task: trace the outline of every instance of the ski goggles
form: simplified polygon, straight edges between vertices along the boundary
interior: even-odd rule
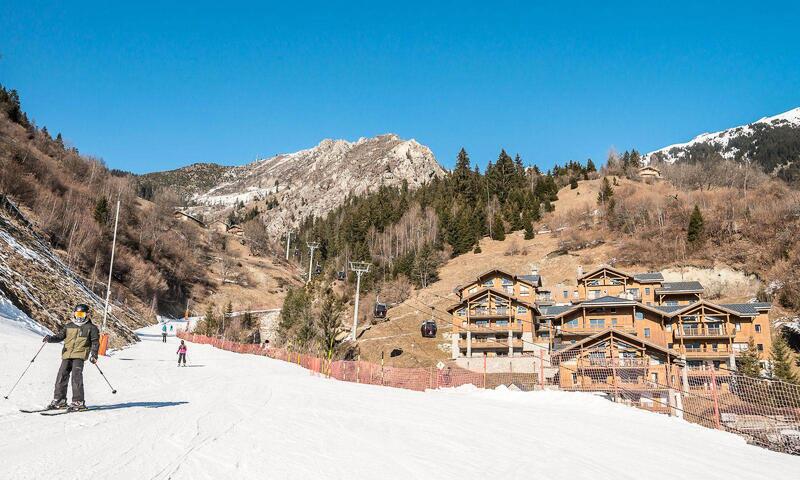
[[[73,313],[76,318],[85,318],[87,314],[87,312],[83,311],[77,311]]]

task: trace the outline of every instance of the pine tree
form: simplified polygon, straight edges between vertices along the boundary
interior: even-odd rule
[[[505,240],[505,227],[502,220],[499,215],[495,215],[494,220],[492,224],[492,239],[497,240],[501,240],[499,241]]]
[[[596,172],[596,168],[594,163],[590,157],[587,161],[586,167],[586,171],[589,172]]]
[[[601,186],[601,188],[598,194],[597,201],[598,205],[604,205],[614,196],[614,191],[612,187],[609,182],[607,177],[604,177]]]
[[[578,182],[577,178],[573,177],[570,180],[570,188],[574,190],[575,188],[576,190],[578,186]]]
[[[529,212],[526,211],[524,219],[524,239],[528,240],[533,239],[535,235],[532,220]]]
[[[771,376],[775,379],[790,383],[799,384],[797,373],[793,372],[791,364],[792,362],[790,350],[786,341],[782,335],[778,334],[773,340],[771,351],[772,367]]]
[[[760,377],[761,373],[760,356],[757,349],[754,338],[751,336],[748,343],[748,348],[736,359],[738,371],[744,375],[752,377]]]
[[[216,333],[217,327],[217,321],[214,312],[215,307],[213,303],[207,305],[206,311],[203,320],[203,335],[210,336]]]
[[[698,206],[696,204],[691,215],[687,231],[687,239],[689,243],[696,244],[701,242],[703,238],[704,228],[704,221]]]
[[[93,216],[96,222],[101,226],[105,226],[108,220],[108,216],[109,212],[108,207],[108,202],[105,196],[101,196],[96,202],[94,211]]]

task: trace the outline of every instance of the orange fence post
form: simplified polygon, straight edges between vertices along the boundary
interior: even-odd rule
[[[106,355],[108,344],[109,339],[109,335],[106,333],[102,333],[100,336],[99,343],[98,354],[104,356]]]
[[[714,420],[716,428],[720,430],[720,414],[719,410],[717,389],[716,380],[715,370],[713,364],[711,366],[712,396],[713,398],[714,412]]]
[[[543,391],[544,389],[544,381],[543,354],[543,350],[539,349],[539,374],[540,386]]]
[[[484,353],[483,358],[483,387],[485,390],[486,386],[486,382],[487,366],[487,357],[486,353]]]

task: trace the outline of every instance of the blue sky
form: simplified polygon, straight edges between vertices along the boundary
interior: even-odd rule
[[[80,2],[10,1],[0,11],[0,83],[19,90],[27,113],[52,132],[59,131],[83,152],[103,158],[109,166],[139,172],[169,169],[196,162],[243,164],[256,158],[311,147],[325,137],[353,139],[389,132],[429,145],[443,165],[451,167],[462,145],[481,166],[496,158],[501,147],[544,169],[567,160],[604,159],[609,148],[650,150],[800,106],[800,7],[797,2],[639,2],[505,2],[361,2],[195,3],[168,7],[142,2],[127,6]]]

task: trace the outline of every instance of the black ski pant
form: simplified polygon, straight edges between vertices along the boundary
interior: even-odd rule
[[[72,393],[72,402],[84,402],[84,392],[83,375],[84,359],[63,359],[58,372],[54,392],[54,400],[66,400],[68,385],[71,375]]]
[[[179,365],[180,365],[182,361],[185,366],[186,364],[186,354],[184,353],[179,353],[178,364]]]
[[[167,341],[167,333],[162,333],[162,339],[163,343],[166,343]]]

